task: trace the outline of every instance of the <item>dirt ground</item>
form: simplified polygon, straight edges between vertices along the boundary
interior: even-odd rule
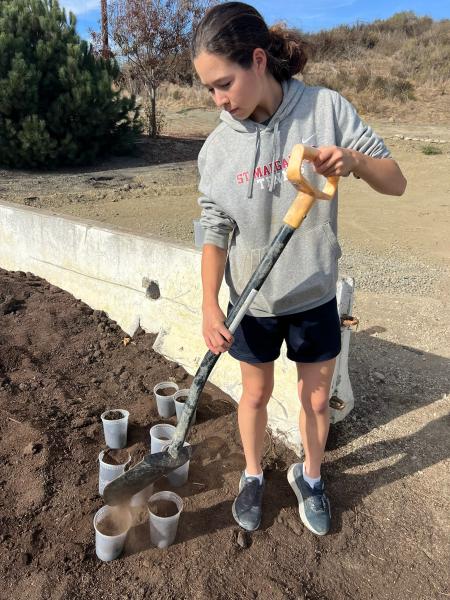
[[[127,347],[122,344],[124,333],[112,322],[69,295],[30,274],[0,272],[0,454],[0,594],[12,600],[133,599],[180,599],[405,600],[424,600],[450,597],[448,570],[449,349],[448,260],[450,126],[406,123],[376,122],[410,182],[403,198],[382,197],[352,178],[342,181],[340,206],[341,272],[356,277],[356,314],[362,322],[352,337],[349,366],[356,403],[353,413],[330,431],[324,474],[332,504],[333,530],[324,538],[316,538],[300,524],[294,497],[286,481],[286,469],[297,457],[268,436],[265,457],[267,483],[262,527],[239,545],[231,508],[243,463],[233,402],[208,383],[190,439],[195,448],[188,484],[177,490],[186,502],[177,540],[167,551],[150,548],[146,522],[137,523],[129,536],[124,556],[110,565],[96,560],[92,517],[103,502],[98,495],[98,454],[104,446],[100,415],[105,408],[126,408],[131,414],[129,445],[134,461],[148,449],[148,429],[159,420],[151,394],[154,383],[171,378],[184,388],[192,381],[179,365],[168,363],[152,350],[153,337],[140,332]],[[214,125],[215,113],[183,110],[171,117],[171,137],[141,145],[137,156],[106,161],[90,170],[49,173],[0,171],[0,200],[44,208],[192,245],[192,219],[198,217],[196,159],[202,136]],[[427,138],[445,140],[439,155],[425,156],[421,151]],[[420,140],[393,138],[396,134]]]
[[[128,446],[135,462],[149,449],[149,427],[159,421],[151,391],[158,381],[172,379],[185,388],[192,380],[177,364],[169,363],[152,350],[153,337],[140,331],[128,345],[123,345],[124,333],[104,315],[31,274],[0,272],[0,405],[1,409],[0,472],[1,540],[0,576],[2,596],[11,600],[140,599],[260,599],[357,600],[430,599],[446,597],[448,547],[445,532],[449,505],[442,485],[448,449],[448,426],[443,398],[449,363],[440,357],[388,344],[370,330],[355,333],[351,359],[351,375],[358,403],[351,417],[331,430],[324,471],[333,508],[333,528],[325,538],[315,537],[300,524],[296,503],[286,479],[286,467],[297,458],[268,436],[265,457],[266,490],[262,528],[238,543],[238,530],[230,513],[243,463],[234,405],[218,389],[207,383],[190,439],[195,448],[188,483],[176,490],[186,502],[176,543],[165,551],[150,547],[147,521],[141,516],[129,534],[124,556],[112,563],[101,563],[95,556],[92,516],[103,503],[98,494],[98,453],[104,446],[100,415],[106,408],[125,408],[131,412]],[[393,361],[408,359],[408,369],[385,383],[366,377],[375,365],[377,369],[387,353]],[[428,377],[421,373],[423,359],[429,362]],[[168,482],[161,481],[158,488],[168,489]]]

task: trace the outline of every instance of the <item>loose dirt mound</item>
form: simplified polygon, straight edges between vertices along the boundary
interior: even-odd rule
[[[439,598],[449,595],[445,590],[444,500],[440,488],[439,462],[447,456],[445,422],[435,417],[442,409],[437,388],[429,391],[429,399],[417,401],[419,379],[411,382],[413,393],[405,395],[394,382],[391,392],[375,392],[380,382],[360,380],[366,377],[362,362],[368,352],[375,353],[368,333],[355,343],[359,361],[353,380],[363,400],[353,417],[332,431],[325,473],[334,513],[333,532],[324,538],[316,538],[299,523],[295,499],[287,483],[285,469],[296,457],[267,436],[265,513],[261,529],[252,535],[241,535],[230,512],[243,463],[233,403],[211,385],[206,386],[190,438],[194,451],[188,484],[176,490],[186,502],[176,543],[164,552],[150,547],[147,522],[142,521],[130,532],[124,556],[112,563],[101,563],[95,555],[92,519],[103,500],[98,496],[98,454],[104,446],[100,415],[106,408],[126,408],[131,414],[129,449],[135,462],[149,449],[149,427],[159,421],[150,392],[157,382],[170,379],[187,388],[192,380],[181,367],[152,352],[153,337],[140,331],[127,346],[122,343],[125,333],[104,315],[33,275],[0,271],[0,495],[1,517],[0,596],[11,600],[164,599],[304,599],[313,600]],[[379,441],[375,428],[418,407],[412,428],[406,434],[395,424],[388,439]],[[422,408],[435,399],[432,424],[421,427]],[[411,378],[422,358],[405,350],[411,364]],[[379,356],[386,354],[386,347],[378,348]],[[161,481],[158,488],[168,488],[167,482]],[[383,400],[391,400],[389,408],[383,406]]]

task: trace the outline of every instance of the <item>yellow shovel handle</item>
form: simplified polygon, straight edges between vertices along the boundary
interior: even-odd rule
[[[284,218],[284,223],[296,228],[300,226],[316,199],[332,200],[337,190],[339,178],[338,176],[328,177],[323,190],[319,190],[304,178],[301,171],[303,160],[312,161],[318,156],[319,149],[299,144],[293,147],[287,169],[287,176],[289,180],[299,192],[289,209]]]

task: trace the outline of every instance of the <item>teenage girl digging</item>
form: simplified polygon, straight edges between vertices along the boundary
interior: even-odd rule
[[[227,351],[240,362],[243,392],[238,407],[238,421],[246,462],[233,508],[233,517],[246,530],[257,530],[261,521],[264,480],[261,465],[268,404],[273,388],[274,361],[279,355],[282,342],[286,341],[288,358],[295,363],[298,375],[298,392],[301,406],[299,427],[306,461],[290,466],[288,480],[298,499],[300,516],[305,526],[318,535],[325,535],[330,529],[330,508],[321,477],[321,467],[329,426],[329,393],[336,357],[340,351],[340,325],[336,302],[336,288],[340,250],[337,238],[337,196],[330,202],[316,202],[301,227],[295,233],[233,336],[224,326],[225,316],[218,303],[218,294],[224,274],[230,290],[230,306],[235,303],[280,226],[284,216],[297,192],[287,179],[285,171],[292,147],[299,143],[316,146],[320,152],[314,163],[306,163],[305,176],[316,187],[323,188],[323,177],[356,175],[378,192],[397,196],[404,193],[406,181],[382,140],[360,119],[352,105],[336,92],[320,87],[309,87],[292,76],[302,72],[307,61],[306,46],[297,33],[279,25],[268,28],[260,14],[251,6],[238,2],[227,2],[209,10],[195,31],[192,47],[193,62],[200,80],[208,89],[221,112],[221,124],[210,134],[199,154],[201,223],[205,233],[202,260],[203,308],[203,335],[208,348],[216,354]]]

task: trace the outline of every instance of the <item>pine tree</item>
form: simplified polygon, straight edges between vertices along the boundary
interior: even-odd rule
[[[119,66],[113,58],[105,59],[95,55],[90,45],[76,34],[76,17],[71,13],[68,19],[56,0],[0,0],[0,164],[11,167],[53,167],[61,165],[79,165],[91,162],[104,153],[111,151],[121,152],[130,147],[140,129],[139,119],[134,97],[126,98],[116,84],[119,74]]]

